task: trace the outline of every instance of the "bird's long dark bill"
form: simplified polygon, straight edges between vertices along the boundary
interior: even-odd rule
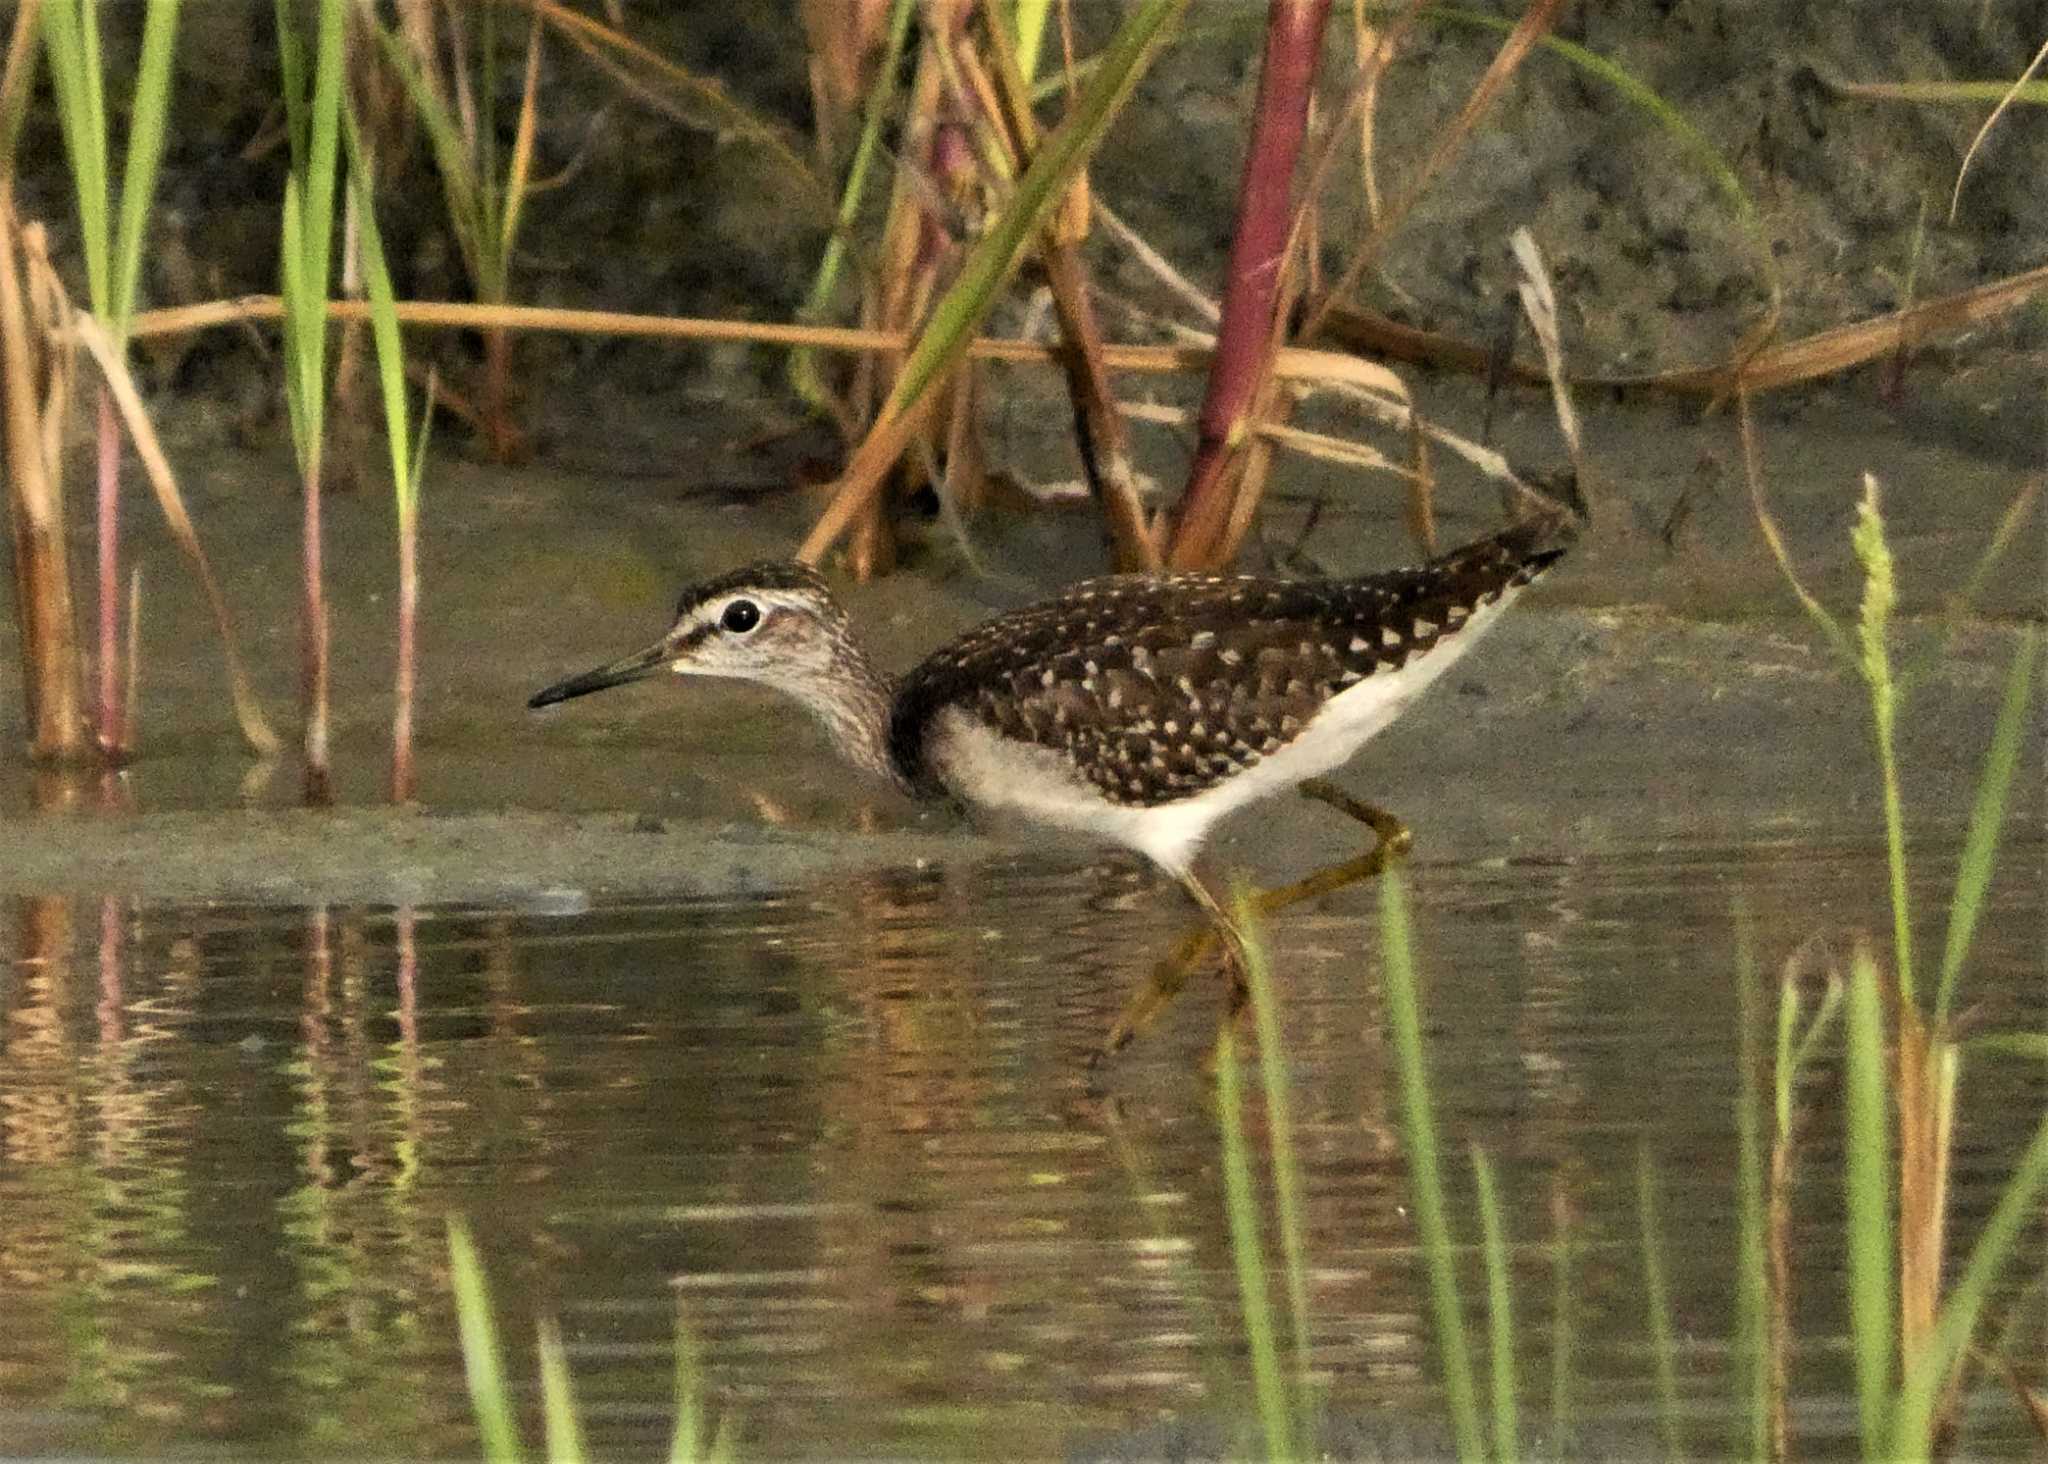
[[[533,695],[527,704],[531,710],[540,708],[609,688],[647,678],[661,669],[672,652],[664,640],[622,659],[551,685]]]

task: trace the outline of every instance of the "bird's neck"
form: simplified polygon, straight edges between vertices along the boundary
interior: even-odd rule
[[[789,689],[823,726],[841,756],[854,766],[900,788],[908,786],[889,750],[891,684],[875,667],[865,652],[848,638],[834,644],[832,658],[823,674],[800,681]]]

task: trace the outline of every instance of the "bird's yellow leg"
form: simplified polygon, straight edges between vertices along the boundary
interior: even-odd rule
[[[1262,916],[1270,915],[1307,900],[1318,898],[1350,885],[1376,877],[1407,855],[1413,844],[1413,833],[1395,814],[1354,797],[1338,786],[1321,779],[1310,779],[1299,786],[1301,795],[1322,802],[1369,826],[1376,836],[1376,846],[1362,855],[1326,867],[1288,885],[1256,893],[1252,907]]]
[[[1241,936],[1232,920],[1201,880],[1191,873],[1182,877],[1182,885],[1205,913],[1205,918],[1182,935],[1153,969],[1147,981],[1117,1019],[1097,1059],[1115,1054],[1141,1034],[1179,993],[1191,973],[1220,941],[1225,943],[1231,983],[1231,1011],[1241,1010],[1247,989],[1242,965]]]
[[[1181,936],[1154,968],[1148,980],[1118,1018],[1099,1057],[1114,1054],[1143,1032],[1181,990],[1192,971],[1219,942],[1225,943],[1231,988],[1222,1027],[1228,1028],[1243,1012],[1250,993],[1244,973],[1241,933],[1206,886],[1190,874],[1182,881],[1207,917]],[[1398,817],[1321,779],[1312,779],[1299,786],[1302,796],[1325,803],[1369,826],[1377,837],[1374,847],[1362,855],[1326,867],[1292,883],[1253,894],[1250,907],[1262,917],[1375,877],[1406,856],[1412,845],[1412,833]]]

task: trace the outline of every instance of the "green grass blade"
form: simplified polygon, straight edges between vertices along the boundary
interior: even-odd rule
[[[92,310],[103,315],[110,293],[110,262],[109,183],[103,110],[94,103],[99,91],[95,12],[90,0],[47,0],[42,13],[42,31],[75,197]]]
[[[669,1457],[670,1464],[692,1464],[704,1457],[701,1370],[696,1341],[679,1309],[675,1342],[674,1386],[676,1419]]]
[[[849,164],[834,223],[800,318],[814,322],[823,319],[834,298],[867,185],[867,178],[878,152],[883,124],[895,91],[897,73],[916,0],[893,0],[882,61],[877,69],[865,104],[862,128]],[[816,409],[823,409],[828,391],[818,373],[816,350],[806,347],[791,353],[788,378],[801,397]]]
[[[1995,866],[2012,780],[2030,705],[2032,676],[2041,646],[2039,633],[2031,628],[2024,632],[2007,679],[2006,692],[1979,783],[1952,902],[1937,995],[1935,1024],[1938,1031],[1946,1027],[1959,974],[1967,956]]]
[[[1027,83],[1035,76],[1051,10],[1051,0],[1014,0],[1013,13],[1014,18],[1015,52],[1020,73]]]
[[[1147,67],[1166,30],[1183,12],[1190,0],[1137,0],[1103,55],[1103,63],[1060,126],[1044,140],[1004,206],[968,254],[957,279],[940,300],[908,356],[888,403],[887,416],[899,415],[960,359],[1013,269],[1023,247],[1085,159],[1090,155]]]
[[[1283,1378],[1260,1231],[1260,1215],[1243,1126],[1242,1076],[1233,1035],[1226,1030],[1217,1045],[1217,1087],[1227,1219],[1253,1373],[1255,1399],[1269,1459],[1294,1459],[1289,1392]]]
[[[1257,930],[1257,916],[1245,891],[1238,890],[1233,915],[1245,937],[1246,974],[1259,1046],[1261,1081],[1267,1112],[1274,1191],[1292,1326],[1297,1392],[1297,1440],[1307,1452],[1314,1452],[1307,1431],[1314,1412],[1307,1388],[1311,1365],[1305,1217],[1299,1166],[1293,1139],[1290,1089],[1278,1004],[1273,995],[1269,954]]]
[[[404,380],[403,344],[393,289],[374,208],[369,170],[352,106],[343,115],[350,184],[356,207],[364,278],[368,302],[398,511],[402,518],[409,514],[416,490],[413,471],[414,461],[408,444],[409,422]]]
[[[1558,1459],[1571,1458],[1572,1428],[1572,1355],[1574,1343],[1574,1292],[1572,1286],[1570,1221],[1568,1210],[1560,1197],[1554,1200],[1555,1229],[1553,1242],[1552,1341],[1550,1384],[1551,1425],[1550,1455]]]
[[[2035,1215],[2038,1198],[2048,1180],[2048,1118],[2042,1119],[2024,1156],[2001,1192],[1995,1208],[1939,1315],[1933,1334],[1917,1358],[1909,1360],[1904,1385],[1898,1397],[1889,1443],[1893,1457],[1928,1457],[1937,1408],[1948,1381],[1975,1332],[1992,1287],[2011,1258],[2027,1224]]]
[[[305,472],[310,465],[309,448],[317,450],[318,423],[309,404],[303,367],[305,354],[299,342],[305,328],[301,207],[301,197],[296,175],[287,174],[281,223],[280,292],[284,307],[281,324],[283,342],[285,391],[288,417],[301,471]]]
[[[400,37],[380,27],[375,30],[387,60],[399,78],[427,133],[442,186],[452,228],[474,284],[486,276],[496,235],[489,227],[477,170],[465,144],[459,123],[426,83]]]
[[[1981,1053],[2038,1062],[2048,1062],[2048,1033],[2028,1032],[1986,1033],[1969,1039],[1960,1044],[1964,1052],[1970,1054]]]
[[[496,104],[498,68],[497,20],[498,6],[479,6],[479,74],[481,82],[476,95],[477,123],[475,141],[475,169],[479,183],[483,217],[488,220],[499,217],[502,211],[499,194],[497,147]]]
[[[438,376],[430,370],[424,392],[421,419],[416,437],[407,495],[401,506],[402,514],[417,516],[423,484],[425,464],[437,402]]]
[[[1738,1249],[1735,1278],[1736,1325],[1734,1413],[1746,1422],[1748,1456],[1762,1464],[1769,1452],[1767,1329],[1769,1281],[1767,1272],[1765,1166],[1758,1084],[1762,1081],[1758,974],[1754,958],[1754,935],[1746,905],[1738,901],[1734,910],[1738,1012],[1738,1085],[1735,1110],[1738,1141]],[[1787,1050],[1781,1023],[1778,1052],[1782,1059]]]
[[[1846,1145],[1849,1311],[1863,1453],[1867,1461],[1888,1458],[1887,1425],[1897,1318],[1894,1296],[1894,1235],[1889,1120],[1885,1072],[1885,1035],[1878,970],[1869,950],[1859,948],[1853,957],[1847,1002],[1846,1103]]]
[[[1842,1007],[1844,999],[1844,985],[1837,977],[1831,980],[1823,993],[1821,1002],[1803,1037],[1799,1041],[1794,1052],[1786,1091],[1789,1095],[1793,1082],[1804,1068]]]
[[[1439,1153],[1424,1048],[1404,881],[1392,870],[1381,877],[1380,910],[1387,1010],[1401,1100],[1403,1142],[1410,1170],[1413,1206],[1430,1284],[1435,1331],[1458,1457],[1469,1462],[1485,1455],[1477,1392],[1458,1289],[1455,1252],[1438,1164]]]
[[[178,0],[150,0],[144,21],[139,66],[131,108],[120,203],[120,221],[114,248],[114,271],[107,324],[118,342],[123,340],[135,304],[145,230],[164,148],[170,104],[170,83],[179,9]]]
[[[520,1457],[518,1437],[485,1275],[466,1222],[456,1216],[447,1221],[451,1276],[466,1375],[486,1459],[493,1464],[516,1464]]]
[[[559,1327],[552,1317],[543,1317],[538,1323],[537,1345],[547,1457],[549,1464],[584,1464],[587,1454],[581,1425],[574,1400],[572,1383]]]
[[[321,325],[300,343],[312,360],[316,376],[324,379],[324,308],[328,296],[339,146],[339,113],[344,74],[343,31],[345,0],[320,0],[315,50],[307,168],[303,190],[304,212],[301,246],[304,252],[304,282],[309,303],[317,301],[321,311]]]
[[[293,0],[274,0],[274,24],[279,48],[281,92],[285,107],[287,135],[290,153],[290,171],[302,174],[307,166],[308,106],[307,64],[303,39],[299,34]]]
[[[1471,1154],[1477,1192],[1488,1289],[1494,1456],[1502,1464],[1514,1464],[1519,1456],[1519,1425],[1517,1413],[1517,1380],[1509,1255],[1493,1166],[1484,1151],[1474,1143]]]
[[[1657,1390],[1659,1423],[1666,1458],[1684,1458],[1683,1435],[1678,1406],[1675,1329],[1672,1318],[1669,1291],[1661,1253],[1661,1228],[1656,1205],[1655,1173],[1647,1140],[1638,1147],[1637,1190],[1643,1274]]]
[[[704,1455],[706,1464],[732,1464],[737,1457],[737,1446],[738,1438],[735,1414],[729,1410],[721,1415],[717,1429]]]

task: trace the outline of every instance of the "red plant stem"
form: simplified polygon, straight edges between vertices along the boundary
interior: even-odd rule
[[[320,465],[316,462],[308,467],[304,481],[302,643],[302,698],[305,717],[304,748],[305,771],[304,796],[308,805],[323,806],[333,803],[328,748],[329,632],[324,596],[320,478]]]
[[[128,750],[124,747],[121,684],[122,658],[120,652],[119,497],[120,433],[109,389],[102,384],[97,393],[97,518],[98,703],[96,709],[96,735],[100,751],[110,762],[120,760]]]
[[[391,796],[394,802],[409,802],[416,796],[412,741],[416,674],[416,624],[418,600],[417,523],[415,514],[407,513],[399,517],[399,564],[397,652],[392,737]]]
[[[1227,536],[1231,515],[1231,478],[1228,471],[1237,456],[1245,418],[1267,374],[1276,337],[1275,314],[1292,220],[1292,184],[1306,129],[1307,112],[1331,0],[1270,0],[1263,66],[1239,198],[1216,349],[1198,422],[1198,443],[1166,555],[1170,568],[1210,567]]]

